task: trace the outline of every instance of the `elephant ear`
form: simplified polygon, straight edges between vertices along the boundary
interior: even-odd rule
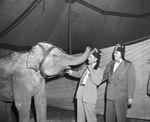
[[[30,52],[29,53],[27,57],[27,68],[30,69],[35,69],[33,70],[38,71],[39,67],[39,62],[35,57],[34,51],[33,53],[32,51]]]

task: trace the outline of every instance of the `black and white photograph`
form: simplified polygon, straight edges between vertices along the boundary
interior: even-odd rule
[[[0,0],[0,122],[150,122],[150,0]]]

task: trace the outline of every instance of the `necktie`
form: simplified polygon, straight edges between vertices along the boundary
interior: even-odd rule
[[[81,84],[84,85],[85,85],[89,74],[89,70],[87,69],[84,74],[82,78],[83,80]]]

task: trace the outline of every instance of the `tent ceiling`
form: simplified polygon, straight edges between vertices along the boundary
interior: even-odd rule
[[[117,43],[127,43],[135,40],[141,38],[146,37],[150,35],[150,23],[149,25],[150,17],[150,0],[88,0],[74,0],[75,1],[71,6],[71,47],[73,52],[80,52],[84,50],[86,46],[101,48],[111,46]],[[1,18],[0,25],[0,42],[2,43],[15,45],[20,46],[29,46],[34,44],[40,41],[47,41],[56,45],[60,47],[65,50],[68,50],[68,3],[66,0],[10,0],[0,0],[0,14]],[[12,26],[13,28],[8,31],[8,27]],[[16,26],[12,25],[16,24]]]

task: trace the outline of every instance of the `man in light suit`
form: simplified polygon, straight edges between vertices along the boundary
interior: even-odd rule
[[[95,108],[97,100],[97,86],[101,83],[103,72],[99,65],[100,65],[101,51],[95,48],[94,48],[89,56],[88,60],[88,64],[83,66],[82,68],[77,71],[73,70],[68,70],[68,74],[74,77],[81,78],[79,84],[78,89],[76,94],[77,104],[77,122],[97,122],[96,113]]]
[[[106,103],[106,122],[126,122],[126,119],[127,109],[129,105],[130,107],[133,102],[134,93],[135,87],[135,83],[136,79],[135,74],[135,69],[133,64],[131,61],[125,60],[124,55],[125,57],[125,46],[123,46],[119,44],[117,44],[114,49],[113,54],[113,60],[110,61],[107,66],[104,72],[103,77],[103,81],[107,80]]]

